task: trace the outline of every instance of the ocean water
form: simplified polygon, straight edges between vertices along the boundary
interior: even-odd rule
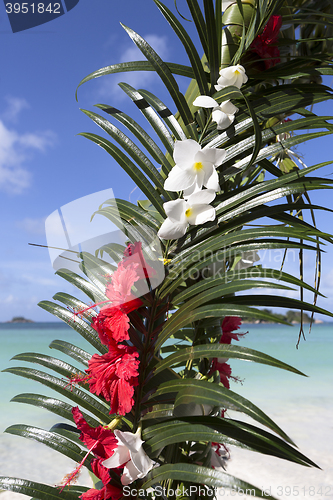
[[[310,469],[244,450],[232,449],[228,472],[267,490],[279,498],[295,497],[306,499],[311,498],[322,500],[333,497],[333,472],[332,461],[333,439],[333,370],[332,365],[333,343],[333,323],[314,324],[310,336],[305,325],[306,340],[296,349],[299,327],[295,325],[291,327],[269,324],[243,324],[240,331],[249,333],[240,340],[239,344],[271,355],[303,372],[307,376],[302,376],[273,367],[236,360],[230,360],[233,375],[239,377],[241,382],[231,382],[231,389],[251,401],[271,417],[296,443],[301,451],[319,465],[324,470]],[[9,373],[0,373],[0,475],[19,477],[52,484],[59,484],[63,476],[74,468],[73,462],[41,444],[16,436],[2,433],[9,425],[22,423],[48,429],[55,423],[62,421],[60,417],[41,409],[28,405],[10,402],[11,398],[17,394],[30,392],[62,398],[41,384]],[[58,351],[47,348],[53,339],[60,339],[75,344],[93,354],[95,350],[71,328],[61,323],[33,323],[29,324],[0,324],[0,370],[13,366],[27,366],[45,370],[41,366],[10,359],[16,354],[24,352],[38,352],[59,358],[79,367],[74,361]],[[28,498],[17,493],[5,492],[0,494],[0,500],[15,500]],[[230,417],[251,421],[239,413],[228,412]],[[79,484],[90,485],[89,475],[83,474]],[[234,495],[226,490],[222,497],[243,496],[239,492]]]

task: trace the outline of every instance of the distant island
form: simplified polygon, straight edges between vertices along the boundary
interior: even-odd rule
[[[286,321],[292,324],[297,324],[301,323],[301,311],[290,310],[283,314],[278,314],[274,313],[269,309],[262,309],[262,311],[267,313],[275,317],[277,321]],[[243,323],[257,323],[255,324],[264,323],[274,323],[274,321],[263,319],[258,319],[254,317],[249,316],[243,318]],[[311,319],[307,313],[303,311],[303,323],[310,323]],[[315,318],[314,323],[320,324],[324,322]]]
[[[16,316],[18,317],[13,317],[11,321],[7,321],[6,323],[34,323],[34,321],[29,319],[27,319],[22,316]]]

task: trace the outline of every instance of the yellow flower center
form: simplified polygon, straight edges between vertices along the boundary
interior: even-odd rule
[[[192,208],[188,208],[185,212],[185,216],[188,217],[190,217],[191,216],[193,211]]]
[[[193,168],[195,171],[199,171],[203,169],[204,168],[202,162],[195,162],[193,166]]]
[[[173,259],[162,258],[158,258],[159,261],[163,262],[164,265],[168,265],[172,260]]]

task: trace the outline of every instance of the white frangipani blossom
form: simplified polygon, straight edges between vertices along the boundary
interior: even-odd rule
[[[187,200],[181,198],[164,203],[163,207],[167,215],[167,219],[163,223],[158,233],[158,237],[165,239],[177,239],[184,236],[189,225],[199,225],[215,219],[215,208],[208,204],[215,199],[215,191],[207,189],[195,193],[189,196]]]
[[[245,72],[244,66],[239,65],[231,66],[224,68],[220,70],[220,76],[215,87],[217,91],[221,90],[229,86],[235,86],[239,88],[245,83],[247,82],[248,78]]]
[[[170,172],[164,184],[165,189],[171,191],[184,191],[184,196],[188,196],[199,190],[204,186],[208,189],[216,191],[220,190],[218,179],[218,175],[215,167],[221,164],[226,155],[225,150],[214,148],[201,149],[201,146],[195,141],[191,139],[187,139],[182,141],[176,141],[173,156],[176,164]]]
[[[141,440],[141,430],[140,427],[135,434],[118,430],[113,431],[118,442],[118,445],[111,457],[103,461],[102,465],[107,468],[116,468],[125,464],[125,466],[121,478],[121,482],[123,485],[127,485],[139,478],[144,478],[153,467],[154,464],[143,449],[142,445],[144,441]]]
[[[212,121],[217,122],[217,130],[223,130],[229,127],[233,123],[234,119],[234,115],[239,109],[231,103],[230,100],[225,101],[218,105],[216,101],[212,97],[206,96],[198,96],[193,103],[196,106],[207,108],[212,108]]]

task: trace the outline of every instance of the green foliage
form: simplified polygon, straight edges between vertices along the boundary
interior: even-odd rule
[[[212,443],[231,444],[307,466],[317,467],[315,463],[300,453],[285,432],[252,402],[227,388],[219,372],[212,369],[212,360],[222,358],[239,359],[272,366],[302,375],[298,370],[261,352],[221,343],[221,322],[225,315],[285,323],[294,319],[308,319],[305,310],[333,316],[330,312],[318,307],[320,258],[323,243],[332,243],[332,236],[315,227],[314,210],[329,210],[310,203],[309,190],[332,189],[332,180],[312,176],[323,164],[302,168],[289,148],[305,141],[332,133],[331,116],[319,116],[305,107],[332,99],[332,89],[321,85],[321,75],[332,75],[332,19],[329,2],[316,0],[309,5],[301,0],[288,4],[279,0],[236,1],[221,16],[221,1],[204,0],[202,10],[196,0],[186,0],[202,47],[199,52],[178,16],[158,0],[153,0],[182,44],[189,59],[188,66],[165,62],[141,36],[130,28],[122,26],[147,60],[113,65],[91,73],[78,84],[109,74],[132,71],[155,71],[163,82],[173,104],[171,110],[153,93],[121,83],[120,88],[140,109],[148,127],[153,129],[156,140],[137,121],[108,104],[96,104],[98,109],[120,124],[120,129],[103,116],[92,111],[82,110],[108,137],[85,131],[82,135],[105,150],[132,179],[146,198],[135,205],[123,200],[108,200],[95,211],[123,229],[130,242],[146,241],[158,231],[166,216],[162,203],[178,198],[176,194],[165,189],[163,183],[174,165],[173,154],[175,140],[195,139],[205,148],[225,148],[227,157],[217,169],[221,188],[213,203],[218,218],[201,226],[191,226],[182,239],[161,241],[166,275],[162,283],[144,294],[142,310],[129,315],[131,342],[140,354],[140,370],[134,409],[119,423],[121,430],[134,431],[141,425],[146,452],[159,464],[146,477],[137,480],[136,487],[145,489],[158,484],[170,489],[194,483],[208,488],[217,487],[251,489],[261,498],[262,492],[253,486],[211,467]],[[107,401],[92,394],[84,380],[78,381],[79,387],[71,387],[69,380],[85,371],[91,357],[87,352],[62,340],[55,340],[49,347],[64,353],[80,365],[81,369],[53,357],[35,353],[19,354],[14,359],[40,364],[68,380],[32,368],[15,367],[5,370],[16,375],[38,381],[87,411],[83,416],[91,426],[107,425],[111,419]],[[87,301],[105,301],[106,276],[116,268],[101,259],[106,252],[116,264],[124,257],[121,245],[110,241],[93,255],[80,253],[82,276],[63,268],[56,273],[87,295]],[[239,266],[244,253],[288,248],[314,252],[317,257],[315,287],[303,282],[302,267],[299,278],[277,269],[265,269],[254,259],[250,268]],[[102,355],[108,352],[91,323],[98,313],[84,302],[68,294],[60,292],[53,297],[56,302],[42,301],[39,305],[71,326]],[[73,432],[54,428],[49,431],[21,424],[8,427],[7,432],[38,440],[76,461],[84,455]],[[277,44],[284,51],[280,61],[265,69],[265,61],[250,47],[271,16],[279,14],[290,27],[280,33]],[[86,489],[72,487],[61,492],[54,488],[20,479],[1,477],[0,487],[44,500],[52,498],[77,499]],[[224,131],[217,130],[209,110],[192,105],[198,94],[213,96],[218,104],[230,99],[240,108],[234,124]],[[15,401],[44,408],[72,422],[71,405],[55,398],[29,393],[16,396]],[[217,92],[214,87],[221,68],[239,63],[245,66],[249,80],[241,89],[231,86]],[[290,290],[300,287],[300,300],[274,295],[250,295],[251,289]],[[270,431],[223,415],[228,408],[247,415]],[[281,317],[262,307],[275,305],[296,310]],[[189,77],[189,86],[185,96],[179,90],[176,75]],[[302,300],[305,288],[314,294],[313,304]],[[310,224],[302,219],[308,209],[312,217]]]

